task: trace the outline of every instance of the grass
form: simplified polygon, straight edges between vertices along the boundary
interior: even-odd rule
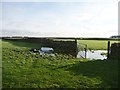
[[[91,61],[86,59],[82,59],[74,58],[70,56],[65,55],[61,55],[57,54],[55,57],[45,56],[41,56],[38,54],[34,54],[29,51],[29,48],[34,46],[38,47],[38,43],[37,45],[33,45],[32,43],[27,43],[23,42],[17,43],[18,42],[1,41],[2,43],[2,68],[3,68],[2,72],[3,80],[2,79],[3,88],[114,88],[118,87],[118,64],[117,60],[95,60]]]
[[[107,48],[107,46],[108,40],[78,40],[78,46],[80,43],[85,44],[87,45],[88,49],[95,50],[106,50]],[[117,43],[119,41],[115,40],[111,40],[110,43],[112,44],[113,43]]]
[[[15,41],[7,40],[3,40],[2,42],[2,46],[0,47],[7,48],[21,48],[25,49],[36,48],[40,48],[42,44],[38,43],[25,42],[24,40],[24,42],[20,41]]]
[[[118,43],[118,40],[77,40],[78,47],[81,47],[79,46],[83,47],[85,47],[80,45],[85,44],[86,44],[88,48],[88,49],[95,50],[106,50],[107,48],[108,41],[110,41],[110,44],[114,43]],[[74,39],[54,39],[52,40],[59,41],[74,41]]]

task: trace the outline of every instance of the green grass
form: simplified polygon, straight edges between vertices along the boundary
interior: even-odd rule
[[[2,42],[2,46],[0,47],[5,48],[21,48],[25,49],[26,47],[26,49],[35,48],[40,48],[41,46],[41,44],[39,43],[35,43],[27,42],[23,41],[25,42],[19,41],[15,41],[7,40],[3,40]]]
[[[78,42],[78,46],[80,43],[85,44],[87,45],[88,49],[95,50],[106,50],[107,48],[107,46],[108,40],[77,40]],[[119,41],[115,40],[111,40],[110,43],[112,44],[113,43],[117,43]]]
[[[53,57],[47,56],[43,56],[43,57],[38,54],[35,55],[29,51],[29,48],[34,46],[38,47],[38,43],[37,45],[33,45],[32,43],[27,44],[29,43],[22,42],[18,43],[19,42],[2,41],[2,64],[3,68],[2,73],[3,81],[2,79],[3,88],[111,88],[118,87],[118,64],[117,60],[95,60],[91,61],[86,59],[82,59],[74,58],[70,56],[65,55],[61,55],[57,54],[57,56]]]

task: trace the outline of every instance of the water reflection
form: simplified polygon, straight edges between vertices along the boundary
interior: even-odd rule
[[[86,58],[88,58],[92,60],[93,59],[101,59],[102,60],[107,59],[107,56],[105,55],[101,55],[101,53],[107,53],[107,50],[90,50],[92,51],[88,50],[86,54]],[[84,58],[85,56],[85,51],[82,51],[78,52],[77,58]]]

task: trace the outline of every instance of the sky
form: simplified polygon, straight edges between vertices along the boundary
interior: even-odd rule
[[[72,0],[70,1],[67,0],[63,1],[58,0],[57,2],[54,0],[53,1],[43,0],[39,2],[38,0],[23,0],[25,1],[20,0],[16,1],[17,0],[3,0],[0,4],[0,12],[2,13],[0,16],[0,26],[1,24],[0,30],[0,34],[3,36],[26,36],[45,37],[109,37],[113,35],[117,35],[118,33],[118,1],[116,0],[81,0],[79,1],[77,0],[73,2]]]

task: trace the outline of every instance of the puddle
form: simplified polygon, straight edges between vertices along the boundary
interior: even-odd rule
[[[105,55],[101,55],[101,53],[107,53],[107,50],[90,50],[92,51],[88,50],[86,56],[86,58],[89,58],[90,60],[95,59],[101,59],[102,60],[107,59],[107,56]],[[81,52],[78,52],[77,58],[81,58],[85,56],[85,52],[83,51],[79,51]]]

